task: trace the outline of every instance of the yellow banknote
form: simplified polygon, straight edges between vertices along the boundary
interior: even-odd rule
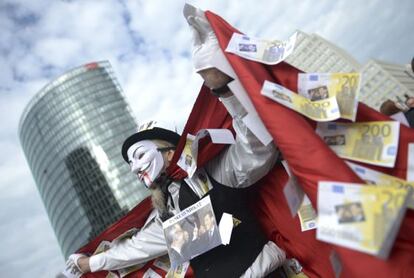
[[[388,167],[394,167],[398,149],[399,133],[400,123],[393,121],[378,121],[376,122],[344,123],[319,123],[316,131],[331,149],[336,152],[338,156],[345,158],[370,164]]]
[[[189,262],[186,262],[174,268],[172,268],[170,269],[165,277],[168,278],[184,278],[189,266]]]
[[[397,233],[406,210],[406,204],[410,194],[407,190],[394,187],[384,187],[361,185],[349,183],[329,182],[320,182],[318,185],[318,204],[317,239],[356,250],[374,255],[386,259],[393,244]]]
[[[117,270],[120,278],[122,278],[128,275],[133,272],[134,272],[143,267],[143,264],[138,264],[140,265],[135,265],[131,266],[121,269]],[[158,274],[150,268],[146,271],[148,272]],[[154,276],[148,276],[151,277],[156,277]],[[114,276],[117,277],[119,276]],[[159,277],[161,277],[160,275]]]
[[[107,251],[111,246],[111,242],[109,241],[101,241],[98,246],[95,250],[93,254],[94,255]]]
[[[307,195],[304,195],[304,198],[301,205],[298,210],[298,214],[300,222],[302,232],[305,231],[315,229],[317,228],[317,216],[316,212],[311,203]]]
[[[293,52],[296,41],[297,33],[295,33],[286,41],[273,41],[249,37],[238,33],[233,33],[231,38],[225,51],[235,54],[246,59],[255,61],[266,64],[273,65],[279,63],[284,60]]]
[[[357,111],[358,99],[360,84],[360,73],[301,73],[298,77],[298,88],[299,94],[304,96],[314,101],[324,99],[331,97],[336,97],[340,112],[342,118],[348,119],[352,121],[355,121]]]
[[[193,143],[195,140],[195,136],[190,134],[187,134],[186,142],[181,155],[177,163],[178,166],[185,171],[186,171],[189,177],[192,177],[195,172],[197,168],[197,152],[194,152],[193,147]]]
[[[280,85],[269,81],[265,81],[261,90],[261,94],[293,110],[313,120],[322,122],[327,121],[331,121],[339,118],[340,114],[338,106],[335,97],[331,97],[323,100],[312,101],[300,95],[299,95]]]
[[[390,175],[385,174],[381,172],[373,170],[363,166],[347,161],[348,166],[363,180],[368,184],[380,186],[392,186],[398,188],[403,188],[407,190],[414,190],[414,182],[410,182]],[[414,210],[414,195],[408,200],[408,207]]]

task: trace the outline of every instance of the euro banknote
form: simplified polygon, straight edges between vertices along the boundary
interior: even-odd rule
[[[338,106],[335,97],[331,97],[323,100],[312,101],[300,95],[299,95],[280,85],[266,80],[263,85],[261,90],[261,94],[313,120],[322,122],[327,121],[331,121],[339,118],[340,114]]]
[[[393,186],[399,188],[403,188],[407,190],[414,190],[414,181],[411,182],[377,171],[371,169],[351,162],[347,161],[348,166],[367,184],[375,185],[380,186]],[[414,210],[414,194],[408,201],[408,207]]]
[[[404,215],[406,210],[406,203],[410,194],[407,190],[394,187],[386,187],[370,186],[350,183],[330,182],[319,182],[318,187],[318,202],[317,239],[363,252],[374,255],[381,258],[387,258],[394,241]]]
[[[299,207],[298,214],[301,226],[301,232],[311,230],[317,228],[317,214],[310,201],[310,200],[306,194],[305,193],[301,206]]]
[[[400,123],[393,121],[378,121],[376,122],[342,123],[318,123],[316,131],[331,149],[340,157],[370,164],[388,167],[394,167],[398,149],[399,133]]]
[[[189,267],[189,262],[184,262],[184,263],[174,268],[172,268],[170,269],[165,277],[168,278],[184,278],[187,271]]]
[[[194,149],[193,144],[195,142],[196,136],[189,134],[187,134],[186,142],[181,155],[177,163],[177,165],[185,171],[186,171],[189,177],[192,177],[195,172],[197,168],[197,159],[198,149],[196,150]]]
[[[316,212],[311,203],[310,200],[303,190],[297,179],[291,172],[287,161],[283,160],[282,164],[286,171],[289,176],[289,179],[285,186],[283,190],[289,208],[293,217],[298,214],[300,222],[302,232],[307,230],[316,229],[316,220],[317,216]]]
[[[298,77],[298,93],[312,100],[311,101],[325,99],[331,97],[336,97],[340,112],[341,118],[348,119],[355,122],[357,112],[359,88],[360,88],[360,73],[301,73]]]
[[[233,135],[230,130],[226,129],[200,129],[196,135],[187,134],[186,142],[181,155],[177,163],[178,166],[187,172],[188,176],[191,178],[194,174],[197,168],[198,148],[199,143],[200,139],[208,136],[213,144],[234,144],[235,140]]]
[[[231,38],[225,51],[228,52],[233,53],[241,57],[246,59],[255,61],[266,64],[273,65],[277,64],[284,60],[293,52],[296,41],[297,33],[295,33],[286,41],[273,41],[250,37],[242,34],[237,33],[233,33]]]

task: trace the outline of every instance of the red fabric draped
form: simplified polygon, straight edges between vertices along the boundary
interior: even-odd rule
[[[264,178],[257,185],[258,193],[252,205],[267,235],[287,252],[288,256],[297,258],[301,263],[306,274],[311,277],[335,277],[329,259],[332,249],[338,253],[343,267],[341,277],[411,277],[414,270],[414,213],[408,210],[389,258],[385,261],[363,253],[317,241],[315,231],[301,232],[298,217],[292,218],[282,191],[287,181],[287,174],[279,164]],[[271,66],[243,59],[233,54],[224,53],[251,99],[263,122],[273,137],[275,142],[316,209],[317,201],[317,182],[325,180],[348,182],[362,182],[346,165],[314,132],[316,123],[262,96],[260,90],[265,79],[282,85],[293,91],[297,91],[297,78],[299,70],[283,62],[277,65]],[[187,132],[193,134],[203,128],[231,128],[231,119],[224,107],[215,97],[210,94],[208,88],[202,87],[186,125],[172,164],[168,170],[169,174],[176,179],[181,179],[187,175],[175,164],[184,146]],[[93,252],[101,240],[111,240],[131,227],[141,227],[150,211],[150,202],[146,200],[97,238],[84,247],[79,252]],[[406,175],[408,142],[414,142],[414,130],[401,125],[400,131],[399,148],[395,168],[389,168],[366,166],[402,178]],[[218,38],[221,47],[224,51],[231,36],[236,30],[220,17],[210,12],[205,13]],[[202,166],[219,152],[224,146],[211,144],[206,140],[199,145],[198,166]],[[389,120],[389,118],[360,103],[358,109],[357,122]],[[145,271],[153,262],[149,262],[145,268],[127,277],[141,277]],[[98,274],[90,274],[83,277],[105,277]],[[153,270],[160,270],[152,266]]]
[[[91,254],[92,255],[102,240],[111,241],[126,231],[132,228],[137,227],[142,227],[144,224],[151,211],[152,207],[150,198],[146,198],[140,203],[136,206],[126,215],[109,227],[97,237],[81,248],[76,253]],[[101,272],[83,274],[82,278],[105,278],[108,273],[105,271],[100,271]],[[133,274],[128,275],[129,278],[134,277],[142,277],[146,270],[152,265],[153,261],[146,264],[143,268]],[[161,275],[165,275],[165,272],[155,267],[152,268]]]
[[[341,277],[409,277],[414,273],[414,240],[412,236],[414,229],[414,215],[412,211],[408,211],[402,225],[392,252],[388,260],[384,261],[363,253],[317,241],[315,235],[315,231],[301,232],[298,217],[291,218],[282,190],[288,178],[280,166],[275,168],[261,181],[260,196],[255,205],[259,217],[267,234],[272,239],[285,249],[289,255],[298,259],[304,267],[304,271],[311,277],[335,277],[329,259],[332,248],[338,253],[343,266]],[[236,55],[225,52],[226,57],[236,73],[268,130],[287,161],[293,173],[299,181],[315,208],[317,203],[317,181],[329,180],[347,182],[360,182],[360,180],[346,165],[342,159],[335,155],[314,131],[315,123],[292,111],[262,96],[259,92],[265,79],[282,85],[293,91],[297,91],[297,76],[300,71],[286,63],[270,66],[240,58]],[[370,167],[404,179],[406,172],[408,142],[414,142],[414,130],[401,126],[400,132],[399,151],[395,167],[391,169],[379,167]],[[224,51],[233,33],[237,31],[220,17],[210,12],[205,13],[218,39],[221,47]],[[357,121],[379,121],[390,119],[360,103],[358,109]]]

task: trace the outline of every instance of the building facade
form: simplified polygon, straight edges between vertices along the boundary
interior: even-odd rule
[[[406,95],[410,96],[414,96],[414,74],[410,65],[400,65],[373,60],[368,61],[365,65],[361,66],[353,57],[344,50],[334,44],[315,34],[309,34],[298,30],[298,34],[294,52],[284,61],[305,72],[361,72],[361,83],[359,97],[360,101],[377,110],[385,100],[390,99],[396,101],[400,100],[405,101]]]
[[[350,55],[344,50],[321,37],[315,34],[307,34],[304,32],[297,30],[297,38],[294,51],[285,61],[299,69],[305,72],[311,73],[314,72],[357,72],[361,69],[361,65]]]
[[[361,71],[362,76],[360,94],[360,101],[377,110],[378,110],[382,103],[388,99],[396,101],[400,100],[405,102],[406,98],[406,95],[414,97],[414,75],[410,65],[401,65],[383,62],[376,60],[369,60],[363,67]]]
[[[129,167],[123,160],[121,154],[121,146],[125,138],[137,130],[136,122],[128,105],[125,100],[121,89],[108,62],[104,61],[89,64],[76,68],[59,77],[44,87],[29,103],[22,115],[19,126],[19,136],[27,160],[62,251],[65,257],[74,252],[80,247],[95,237],[112,223],[127,212],[148,195],[147,191],[129,171]]]

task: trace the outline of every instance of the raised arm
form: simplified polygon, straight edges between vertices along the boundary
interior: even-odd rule
[[[228,88],[228,92],[222,92],[220,99],[233,119],[233,126],[236,132],[236,143],[231,145],[206,165],[207,172],[217,181],[225,185],[232,187],[246,187],[251,185],[267,174],[274,165],[279,152],[273,142],[266,146],[261,143],[258,139],[247,127],[243,122],[242,119],[247,113],[235,96],[234,96]],[[216,88],[223,87],[224,84],[219,84],[227,79],[225,74],[216,69],[209,69],[200,72],[206,83],[210,88]],[[210,75],[207,71],[214,72]]]
[[[245,110],[227,86],[231,78],[219,70],[213,67],[211,61],[217,51],[221,51],[219,47],[217,39],[203,11],[190,5],[186,4],[184,8],[184,15],[193,33],[193,61],[195,69],[205,81],[205,85],[211,89],[213,94],[219,97],[233,118],[233,126],[236,132],[236,143],[225,150],[217,157],[208,163],[206,168],[210,175],[219,182],[230,187],[246,187],[251,185],[264,176],[273,166],[276,160],[278,153],[276,146],[271,143],[265,147],[246,126],[241,119],[247,114]]]

